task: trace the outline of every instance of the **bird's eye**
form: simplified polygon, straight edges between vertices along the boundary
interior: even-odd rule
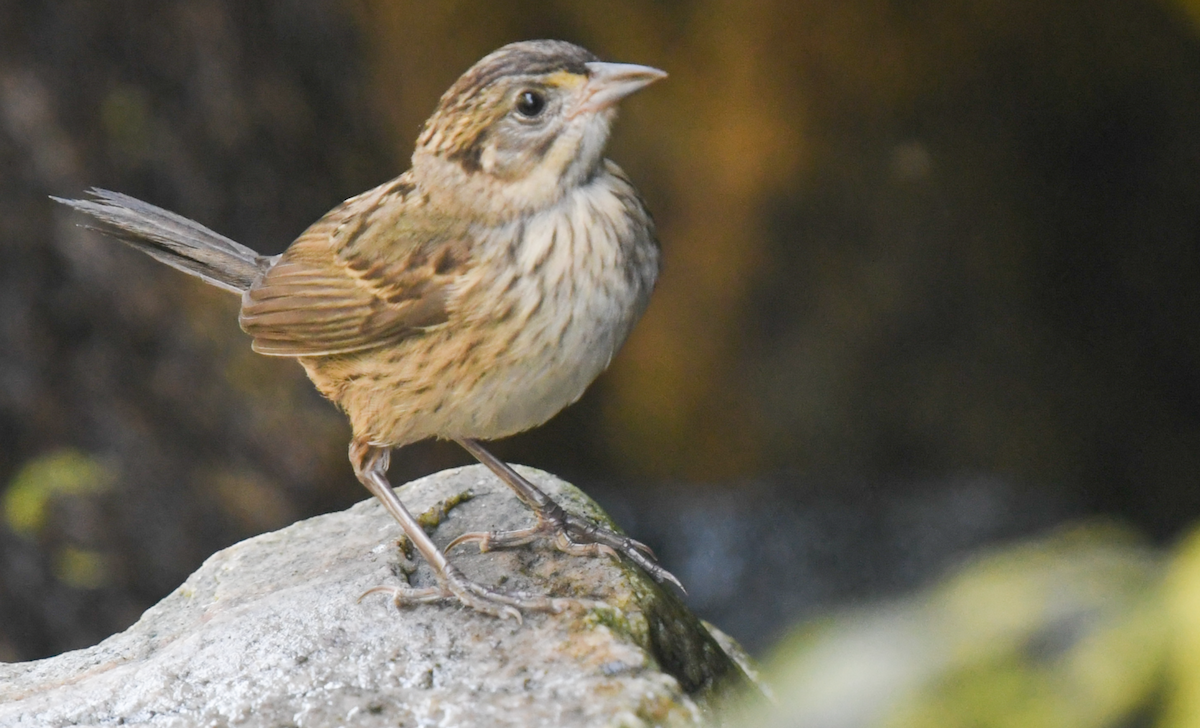
[[[546,100],[543,94],[537,91],[531,90],[524,90],[518,94],[516,105],[516,109],[518,113],[527,118],[534,118],[541,114],[546,105]]]

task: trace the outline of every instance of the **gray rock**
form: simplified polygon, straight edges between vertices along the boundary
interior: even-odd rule
[[[386,594],[359,596],[376,585],[433,584],[432,572],[422,563],[408,562],[398,544],[399,528],[372,498],[342,512],[321,516],[243,542],[214,555],[178,589],[148,611],[134,626],[94,647],[30,663],[0,664],[0,726],[135,725],[158,726],[522,726],[693,726],[711,722],[715,705],[729,690],[745,684],[745,674],[677,598],[627,562],[566,556],[543,544],[484,554],[466,546],[451,555],[470,578],[510,589],[601,601],[609,606],[571,609],[557,615],[526,613],[523,624],[482,616],[450,602],[397,608]],[[533,516],[481,465],[431,475],[400,488],[401,498],[428,523],[440,545],[467,531],[530,525]],[[570,509],[606,521],[599,508],[577,489],[539,470],[523,470]]]

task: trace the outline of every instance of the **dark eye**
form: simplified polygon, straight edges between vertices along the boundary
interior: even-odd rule
[[[528,118],[534,118],[541,114],[547,104],[544,95],[538,91],[530,90],[526,90],[519,93],[516,102],[516,109],[519,114]]]

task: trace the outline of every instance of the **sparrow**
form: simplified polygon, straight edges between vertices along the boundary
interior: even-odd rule
[[[90,200],[53,198],[102,222],[101,230],[169,265],[241,296],[240,323],[258,354],[297,359],[320,392],[345,412],[353,428],[348,458],[359,481],[381,502],[438,576],[434,588],[392,588],[397,605],[452,599],[485,614],[520,619],[520,609],[559,611],[564,601],[540,595],[510,594],[469,580],[432,541],[393,490],[386,476],[391,450],[428,438],[453,439],[498,476],[536,516],[535,526],[515,531],[465,533],[446,547],[476,542],[482,550],[515,547],[543,538],[575,556],[624,555],[660,582],[678,583],[641,543],[569,512],[480,444],[538,426],[578,399],[609,363],[646,307],[661,267],[660,249],[650,212],[626,173],[603,155],[620,100],[667,75],[643,65],[603,62],[580,46],[552,39],[508,44],[477,62],[446,91],[418,137],[408,172],[340,204],[310,226],[281,255],[264,256],[188,219],[120,193],[92,188]]]

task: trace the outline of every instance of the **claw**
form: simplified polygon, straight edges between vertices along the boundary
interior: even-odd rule
[[[668,582],[672,584],[679,589],[685,596],[687,592],[682,584],[673,574],[647,558],[642,554],[635,552],[624,552],[629,558],[637,564],[659,583]]]
[[[658,558],[653,550],[647,545],[639,541],[633,539],[629,539],[632,546],[647,555],[651,560],[657,561]]]
[[[478,542],[481,552],[486,552],[496,548],[504,548],[523,545],[531,542],[544,533],[540,526],[529,529],[525,529],[503,532],[471,532],[462,534],[450,542],[445,548],[446,552],[463,543]]]
[[[498,611],[491,613],[495,616],[502,619],[507,619],[511,618],[515,620],[518,625],[523,625],[523,618],[518,609],[509,606],[501,606]],[[488,611],[479,608],[478,606],[470,605],[477,611]]]
[[[445,546],[444,550],[447,554],[456,547],[462,544],[474,541],[479,542],[479,547],[481,554],[489,550],[488,545],[490,534],[486,532],[469,532],[461,535],[454,539]]]
[[[393,604],[399,608],[406,605],[430,603],[452,597],[452,593],[436,588],[426,588],[420,589],[389,586],[376,586],[362,593],[356,601],[360,604],[363,599],[372,594],[379,593],[391,593]]]

